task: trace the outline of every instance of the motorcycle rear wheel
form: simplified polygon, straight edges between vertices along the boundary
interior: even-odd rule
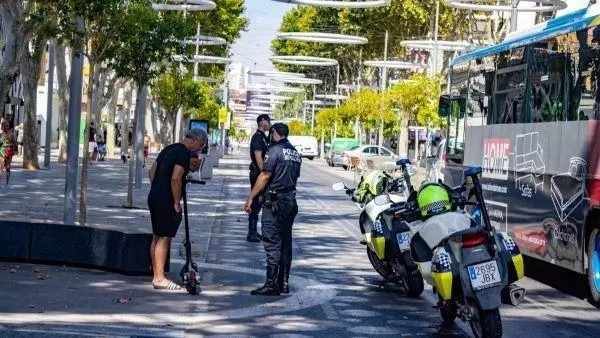
[[[472,330],[476,338],[497,338],[502,337],[502,325],[500,313],[498,308],[491,310],[482,310],[477,305],[477,314],[471,319],[470,324]]]
[[[373,267],[378,274],[388,281],[394,282],[398,282],[399,280],[393,270],[391,265],[387,262],[381,260],[373,250],[367,247],[367,254],[370,262]]]

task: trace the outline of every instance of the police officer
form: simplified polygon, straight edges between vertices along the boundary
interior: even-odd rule
[[[266,114],[262,114],[257,117],[258,129],[251,139],[250,148],[250,155],[251,163],[249,168],[250,172],[249,174],[251,186],[251,189],[253,189],[262,170],[265,156],[268,149],[269,141],[265,133],[270,129],[270,117]],[[261,237],[257,231],[258,216],[261,208],[257,195],[252,204],[252,209],[249,215],[249,224],[247,237],[247,241],[252,242],[261,242]]]
[[[271,145],[266,156],[262,172],[246,201],[245,210],[251,212],[254,198],[264,191],[263,197],[262,232],[267,264],[266,283],[261,287],[252,291],[251,295],[277,295],[289,293],[288,281],[292,257],[292,228],[294,220],[298,212],[298,208],[295,197],[297,180],[300,175],[301,163],[302,163],[300,155],[287,139],[289,132],[287,125],[280,123],[276,123],[270,129]]]

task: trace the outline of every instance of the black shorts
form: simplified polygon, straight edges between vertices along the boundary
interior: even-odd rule
[[[182,220],[182,212],[176,213],[173,205],[167,205],[164,203],[153,203],[149,198],[148,203],[150,212],[153,234],[159,237],[175,237]]]

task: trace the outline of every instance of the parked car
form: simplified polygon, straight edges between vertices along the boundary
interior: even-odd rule
[[[391,162],[397,160],[397,156],[390,150],[386,148],[375,145],[365,145],[356,148],[352,150],[343,152],[347,158],[353,157],[368,158],[378,160],[384,162]],[[344,168],[347,169],[348,165],[345,165]]]
[[[359,140],[347,138],[337,138],[334,139],[326,156],[326,160],[329,165],[333,167],[337,165],[344,166],[348,166],[349,162],[348,158],[346,157],[345,152],[351,150],[358,148],[360,144]]]
[[[291,144],[295,147],[302,157],[306,157],[310,160],[319,155],[319,150],[318,141],[316,137],[310,136],[289,136],[288,139]]]

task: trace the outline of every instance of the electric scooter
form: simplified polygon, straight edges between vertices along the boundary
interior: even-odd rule
[[[184,214],[185,236],[184,245],[185,249],[186,261],[180,272],[181,279],[188,293],[192,295],[197,295],[202,290],[199,284],[199,274],[197,266],[192,259],[192,253],[189,227],[186,186],[184,188],[182,194],[184,204],[183,207]],[[190,179],[185,178],[185,185],[189,184],[195,184],[206,185],[205,181]]]

